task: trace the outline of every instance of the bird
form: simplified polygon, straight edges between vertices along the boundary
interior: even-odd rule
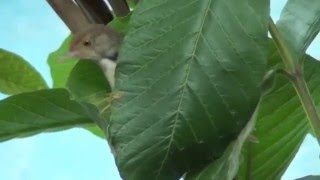
[[[115,82],[115,78],[114,78],[116,66],[117,65],[118,53],[123,40],[123,36],[118,32],[112,28],[107,25],[99,24],[90,24],[88,27],[74,34],[74,35],[70,43],[69,50],[65,57],[79,58],[81,60],[89,60],[94,62],[98,64],[104,73],[112,89],[113,89]]]

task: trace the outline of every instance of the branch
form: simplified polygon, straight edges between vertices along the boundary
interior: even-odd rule
[[[75,0],[76,2],[87,18],[91,23],[102,24],[106,24],[110,22],[113,18],[113,16],[111,12],[106,3],[102,0]]]
[[[88,26],[89,22],[85,16],[83,14],[78,6],[71,0],[47,0],[47,1],[57,14],[63,21],[66,25],[71,31],[73,33],[74,33]]]
[[[128,5],[125,0],[108,0],[109,3],[113,10],[115,15],[118,17],[122,17],[127,16],[130,12],[129,6]]]

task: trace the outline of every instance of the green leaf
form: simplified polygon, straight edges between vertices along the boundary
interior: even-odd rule
[[[293,87],[286,77],[277,75],[273,91],[263,98],[254,134],[258,139],[260,143],[256,144],[248,143],[244,151],[244,161],[241,167],[238,179],[280,179],[297,152],[305,136],[310,130],[309,124],[304,111]],[[320,83],[320,62],[307,55],[304,69],[305,77],[317,107],[320,108],[320,87],[318,86]],[[270,60],[269,58],[270,67],[276,66],[281,60],[274,46],[270,51]]]
[[[123,17],[118,17],[112,20],[112,21],[107,25],[112,27],[114,28],[119,32],[124,35],[128,32],[128,27],[129,29],[128,25],[131,18],[132,13],[129,13],[127,16]]]
[[[21,57],[13,53],[0,48],[0,92],[10,95],[42,89],[48,88],[44,80],[40,74],[25,60]]]
[[[298,59],[296,60],[301,60],[305,54],[306,49],[307,49],[313,40],[319,32],[320,28],[320,5],[319,0],[289,0],[282,11],[281,16],[279,20],[276,24],[286,44],[290,49],[293,57]]]
[[[89,131],[93,134],[97,136],[98,137],[100,137],[104,139],[106,138],[104,133],[99,127],[95,126],[91,126],[84,128]]]
[[[184,179],[187,180],[212,179],[213,180],[215,179],[220,180],[233,180],[236,175],[237,174],[240,163],[240,156],[242,149],[242,147],[245,142],[252,131],[254,127],[257,116],[258,108],[259,110],[259,105],[258,105],[255,111],[250,120],[246,126],[241,132],[237,139],[230,144],[224,153],[222,157],[206,166],[205,168],[201,168],[200,170],[189,173],[187,175]]]
[[[90,99],[91,96],[94,96],[101,93],[106,94],[110,92],[111,90],[107,80],[106,79],[100,67],[95,63],[88,60],[82,60],[74,67],[70,74],[69,79],[68,77],[67,87],[75,98],[78,100],[86,100]]]
[[[72,36],[69,36],[62,44],[59,48],[59,49],[49,55],[48,59],[48,63],[50,67],[51,74],[53,82],[53,87],[56,88],[61,88],[65,87],[67,80],[72,69],[76,64],[77,62],[75,58],[67,59],[61,61],[61,58],[68,52],[69,46]]]
[[[245,160],[241,168],[239,175],[239,179],[280,179],[283,173],[295,155],[306,134],[310,131],[307,120],[296,93],[289,81],[284,77],[277,77],[276,84],[273,93],[265,97],[261,107],[258,120],[255,134],[259,140],[260,144],[248,144],[244,152],[245,156]],[[320,3],[316,0],[307,1],[301,0],[292,0],[287,2],[277,26],[282,35],[294,58],[301,59],[308,59],[316,62],[312,62],[306,61],[304,69],[304,75],[312,94],[314,101],[318,108],[320,103],[320,94],[317,93],[320,81],[318,72],[320,67],[319,63],[313,58],[309,57],[305,57],[305,51],[319,31],[320,27]],[[270,51],[272,55],[269,61],[272,66],[278,65],[281,60],[275,48]]]
[[[80,105],[76,102],[70,100],[68,92],[62,89],[52,89],[50,90],[42,90],[29,93],[24,93],[12,96],[1,101],[0,102],[0,141],[8,140],[13,138],[30,136],[38,133],[45,132],[59,131],[75,127],[90,127],[94,126],[93,122]]]
[[[91,116],[91,117],[102,129],[106,129],[106,120],[103,120],[100,116],[100,112],[104,111],[106,107],[110,106],[109,94],[111,90],[107,80],[104,75],[100,67],[96,64],[90,61],[83,60],[78,62],[76,66],[73,69],[68,79],[67,86],[72,95],[87,111]],[[97,135],[102,136],[101,130],[94,128],[87,129]],[[89,105],[93,104],[95,107]]]
[[[198,168],[207,162],[220,157],[230,143],[235,139],[249,120],[258,103],[260,96],[260,84],[266,69],[267,32],[268,10],[268,1],[263,1],[264,6],[251,0],[241,0],[236,3],[231,0],[216,0],[188,1],[184,0],[166,1],[151,0],[140,2],[137,6],[130,22],[130,27],[120,54],[120,59],[117,69],[115,91],[120,94],[119,98],[112,102],[109,132],[110,142],[115,150],[117,165],[123,179],[135,180],[148,179],[178,179],[187,171],[193,168]],[[262,10],[255,12],[256,8]]]
[[[315,176],[309,175],[311,176],[306,176],[301,178],[295,179],[298,180],[320,180],[320,176]]]
[[[140,0],[127,0],[127,2],[129,6],[130,10],[131,9],[135,9],[135,7],[139,1]],[[131,11],[132,11],[133,10],[131,10]]]

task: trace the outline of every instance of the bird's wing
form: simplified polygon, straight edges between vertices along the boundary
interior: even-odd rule
[[[103,59],[99,61],[98,62],[99,66],[101,67],[104,73],[104,74],[109,82],[109,83],[112,89],[114,86],[115,80],[114,76],[115,74],[116,62],[113,61],[108,59]]]

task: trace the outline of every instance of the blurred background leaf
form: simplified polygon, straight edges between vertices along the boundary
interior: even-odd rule
[[[43,78],[28,62],[18,55],[0,48],[0,92],[6,94],[10,95],[37,90],[44,89],[48,88]]]
[[[66,59],[62,61],[61,58],[68,52],[69,46],[72,36],[68,36],[64,41],[60,47],[55,51],[51,53],[48,57],[48,62],[50,69],[52,79],[53,83],[53,88],[64,88],[66,84],[68,78],[71,71],[76,64],[77,63],[77,59],[72,58],[70,59]]]
[[[95,126],[90,118],[83,109],[77,102],[70,100],[69,93],[63,89],[52,89],[50,90],[43,90],[15,95],[0,101],[0,141],[3,141],[19,137],[24,137],[43,132],[61,131],[69,128],[80,127]]]
[[[320,176],[315,176],[309,175],[311,176],[306,176],[301,178],[295,179],[298,180],[320,180]]]
[[[104,75],[101,69],[97,64],[87,60],[83,60],[78,62],[71,72],[66,86],[72,95],[75,100],[79,102],[83,107],[90,114],[92,119],[99,125],[101,129],[107,129],[107,122],[106,122],[109,118],[105,116],[104,120],[101,117],[101,113],[106,112],[106,111],[110,105],[110,101],[109,99],[111,90],[107,80]],[[94,128],[87,129],[92,132],[101,136],[101,130]]]

